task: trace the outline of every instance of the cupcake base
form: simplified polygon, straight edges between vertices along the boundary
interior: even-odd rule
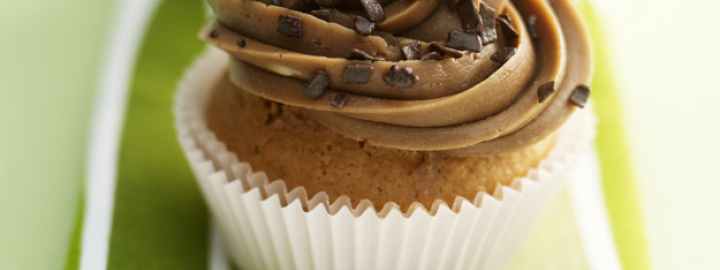
[[[368,143],[347,138],[323,126],[308,116],[306,110],[274,103],[248,93],[232,84],[226,75],[215,84],[208,100],[206,122],[209,129],[238,159],[252,164],[254,169],[266,172],[270,179],[282,179],[289,188],[302,187],[307,191],[309,196],[322,192],[326,192],[331,202],[344,194],[355,204],[364,199],[370,200],[377,209],[390,202],[398,204],[403,209],[407,209],[413,202],[419,202],[429,209],[436,199],[451,203],[458,197],[472,198],[480,191],[494,191],[498,185],[510,185],[514,179],[524,176],[546,158],[555,144],[555,137],[551,136],[540,143],[507,153],[473,157],[460,157],[436,153],[400,150],[376,147]]]
[[[177,126],[180,142],[235,262],[245,269],[497,269],[505,263],[525,237],[535,216],[545,204],[572,176],[572,161],[582,152],[589,151],[594,131],[592,117],[588,110],[577,113],[557,134],[557,144],[546,159],[525,177],[518,178],[505,186],[498,186],[491,194],[480,192],[470,199],[458,198],[450,205],[438,199],[428,210],[419,203],[414,203],[407,209],[402,209],[395,204],[389,203],[377,208],[368,200],[353,205],[347,196],[331,200],[323,191],[310,198],[302,186],[289,191],[283,181],[270,181],[264,173],[254,172],[248,163],[242,162],[224,146],[208,128],[205,117],[207,103],[213,86],[224,76],[227,57],[216,51],[210,51],[191,68],[180,85],[176,105]]]

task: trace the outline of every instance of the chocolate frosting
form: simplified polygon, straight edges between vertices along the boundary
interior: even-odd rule
[[[541,0],[453,0],[338,1],[302,0],[269,1],[241,0],[209,0],[218,18],[203,34],[203,38],[231,55],[230,79],[238,88],[275,102],[307,109],[307,114],[327,127],[348,137],[378,146],[415,151],[434,151],[463,156],[501,153],[537,143],[557,130],[577,107],[569,100],[575,89],[590,82],[591,58],[587,32],[570,0],[545,1]],[[306,93],[309,84],[313,85],[312,99]],[[323,92],[317,85],[328,86]]]

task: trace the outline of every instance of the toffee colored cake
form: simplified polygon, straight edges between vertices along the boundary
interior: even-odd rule
[[[216,135],[238,158],[251,164],[255,170],[266,172],[270,179],[284,179],[289,188],[303,186],[311,195],[325,191],[332,200],[346,194],[355,202],[368,198],[379,210],[388,202],[396,202],[405,210],[412,202],[421,202],[428,208],[438,199],[452,203],[458,195],[472,200],[480,191],[494,191],[498,184],[509,185],[513,180],[524,176],[546,156],[553,145],[552,135],[539,143],[509,152],[479,156],[459,157],[427,152],[400,150],[372,146],[364,142],[346,138],[332,131],[305,115],[304,110],[277,104],[238,90],[226,78],[218,83],[208,105],[207,122],[209,127]]]

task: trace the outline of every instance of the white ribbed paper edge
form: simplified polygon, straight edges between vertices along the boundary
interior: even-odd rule
[[[549,197],[556,193],[568,180],[572,166],[567,166],[581,151],[589,151],[594,132],[594,120],[588,110],[577,113],[559,132],[557,145],[548,158],[525,178],[519,179],[510,187],[501,187],[492,195],[482,193],[470,200],[460,198],[450,205],[438,201],[429,211],[422,207],[412,208],[404,213],[393,203],[378,211],[367,204],[352,209],[346,196],[330,203],[324,193],[308,198],[303,188],[298,188],[288,191],[281,180],[270,182],[264,173],[253,172],[249,164],[237,160],[205,125],[204,114],[209,92],[226,70],[227,56],[211,48],[186,74],[179,86],[176,103],[176,124],[179,140],[234,261],[244,269],[412,269],[500,269],[514,253],[516,249],[526,238],[534,218]]]

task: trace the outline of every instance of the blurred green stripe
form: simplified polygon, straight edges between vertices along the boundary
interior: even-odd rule
[[[0,214],[0,269],[62,269],[67,261],[74,235],[85,170],[87,135],[99,73],[97,67],[101,63],[106,36],[112,13],[112,0],[35,0],[31,1],[0,1],[0,29],[2,33],[0,44]]]
[[[629,147],[627,143],[624,125],[624,116],[614,75],[613,65],[607,43],[602,22],[588,1],[582,1],[581,8],[589,23],[594,41],[595,61],[596,65],[593,84],[593,96],[594,108],[599,119],[598,124],[598,132],[596,145],[602,171],[604,193],[614,237],[623,269],[630,270],[650,270],[650,263],[644,222],[641,209],[637,195],[635,178],[630,157]]]
[[[68,248],[64,270],[74,270],[79,269],[80,257],[82,253],[82,234],[84,226],[85,206],[85,191],[78,193],[79,198],[77,204],[77,208],[74,220],[75,227],[72,232],[70,242]]]
[[[207,265],[208,219],[205,207],[177,141],[174,129],[172,111],[175,88],[184,71],[202,50],[203,45],[196,37],[204,22],[202,0],[174,0],[161,2],[149,27],[141,48],[132,83],[120,151],[118,177],[113,224],[107,269],[205,269]]]

